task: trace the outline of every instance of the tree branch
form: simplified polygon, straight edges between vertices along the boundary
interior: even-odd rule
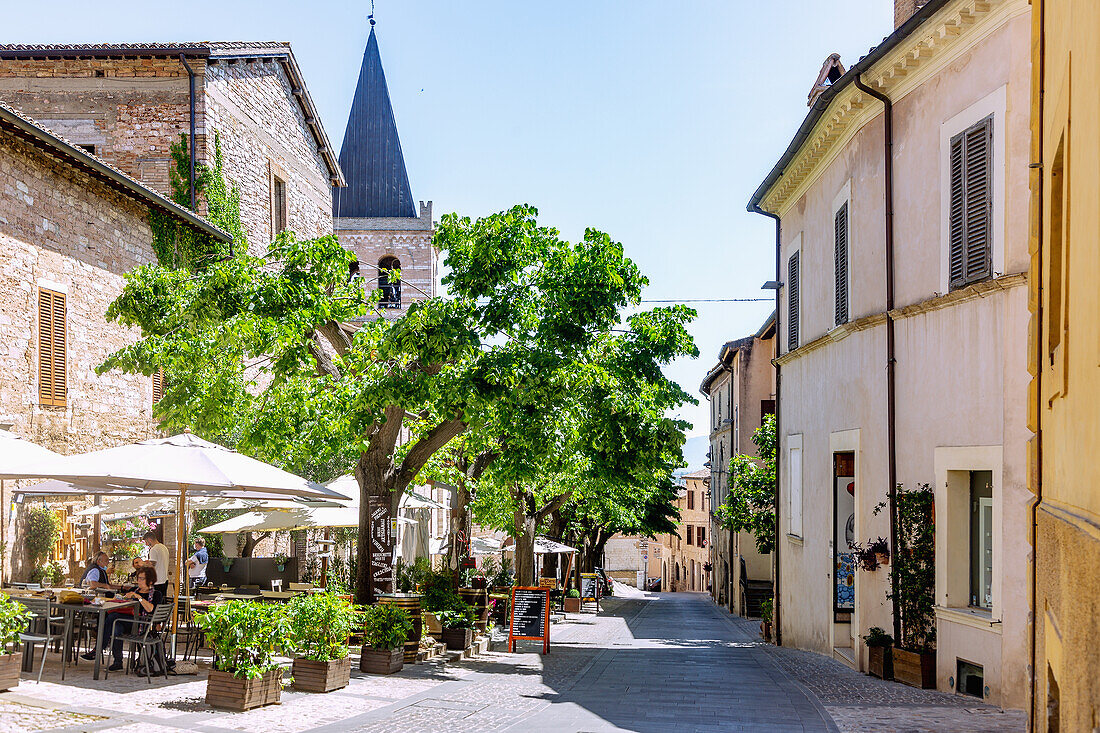
[[[467,429],[466,423],[459,419],[451,419],[440,423],[430,430],[411,447],[399,469],[396,490],[403,491],[433,454]]]
[[[326,352],[320,335],[315,331],[311,331],[306,334],[307,341],[306,346],[310,354],[314,357],[316,364],[316,370],[319,376],[328,376],[336,379],[340,379],[342,375],[335,363]]]
[[[319,326],[315,329],[326,339],[338,355],[343,356],[347,353],[351,346],[351,341],[340,324],[334,321],[329,321]]]
[[[535,512],[534,516],[536,520],[536,524],[541,523],[543,519],[551,513],[561,508],[572,496],[573,489],[570,489],[556,497],[541,509]]]

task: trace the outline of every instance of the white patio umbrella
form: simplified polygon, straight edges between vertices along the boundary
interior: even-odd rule
[[[18,479],[41,475],[45,472],[49,472],[63,456],[20,437],[7,430],[0,430],[0,479]]]
[[[569,554],[577,552],[576,549],[557,542],[544,537],[536,537],[534,545],[534,552],[536,555],[541,554]]]
[[[352,497],[351,504],[358,506],[360,502],[360,488],[357,481],[353,475],[346,474],[325,484],[328,488]],[[433,508],[446,509],[445,505],[426,497],[410,488],[405,491],[400,503],[400,508]]]
[[[167,438],[149,440],[79,455],[58,458],[48,467],[39,467],[23,476],[60,479],[91,488],[84,493],[116,493],[123,491],[148,495],[177,496],[177,579],[181,579],[185,541],[185,507],[188,496],[210,496],[252,499],[285,499],[295,497],[348,500],[343,494],[196,436],[185,430],[185,433]],[[173,616],[173,643],[178,622],[178,593]]]
[[[117,517],[136,516],[175,510],[176,502],[172,496],[150,497],[146,495],[136,495],[111,499],[106,503],[86,508],[75,512],[78,516],[113,516]],[[308,502],[292,500],[270,500],[195,496],[188,500],[191,510],[286,509],[303,508]]]
[[[489,555],[499,553],[502,549],[502,545],[501,541],[493,538],[485,537],[472,537],[470,540],[470,554],[475,555]]]

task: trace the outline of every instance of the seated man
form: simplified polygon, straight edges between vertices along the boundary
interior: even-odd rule
[[[108,575],[106,569],[109,563],[109,559],[107,553],[101,551],[91,560],[82,578],[81,584],[87,588],[95,589],[99,588],[111,590],[117,590],[117,586],[110,585]]]
[[[138,600],[138,605],[132,617],[128,609],[108,613],[105,618],[104,626],[112,636],[112,652],[113,660],[108,671],[120,671],[123,667],[123,658],[122,641],[118,635],[130,633],[133,626],[132,619],[135,615],[139,621],[151,618],[154,608],[165,600],[162,593],[154,588],[157,578],[156,570],[151,567],[142,566],[136,572],[137,589],[118,597],[128,600]],[[95,654],[102,652],[106,639],[98,639],[95,651],[86,654],[81,657],[90,661],[95,659]]]

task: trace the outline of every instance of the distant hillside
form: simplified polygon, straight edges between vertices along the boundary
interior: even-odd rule
[[[708,460],[707,455],[709,448],[709,438],[706,436],[696,436],[688,439],[685,443],[683,450],[684,457],[687,462],[687,467],[681,471],[685,473],[699,470],[705,467],[704,463]]]

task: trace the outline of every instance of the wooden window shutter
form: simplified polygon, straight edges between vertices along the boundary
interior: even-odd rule
[[[846,201],[836,213],[834,218],[835,272],[835,324],[839,325],[849,322],[849,288],[848,283],[849,257],[848,236],[849,228],[848,205]]]
[[[152,400],[155,405],[158,402],[164,397],[165,388],[164,369],[158,367],[152,376]]]
[[[990,116],[950,139],[949,286],[953,290],[991,277],[992,213],[992,179],[993,117]]]
[[[787,290],[788,310],[787,318],[788,344],[788,351],[796,349],[799,344],[799,257],[800,253],[796,251],[790,256],[788,266]]]
[[[39,293],[39,392],[41,405],[65,407],[67,402],[67,391],[66,296],[62,293],[40,288]]]

